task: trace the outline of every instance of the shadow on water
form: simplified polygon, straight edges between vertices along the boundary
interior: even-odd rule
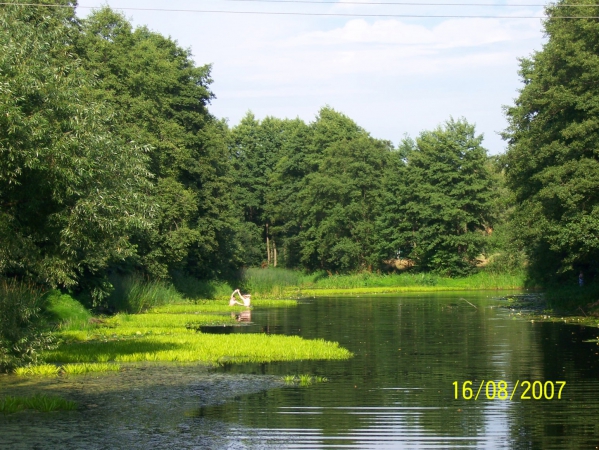
[[[250,325],[233,327],[236,333],[256,330],[336,341],[356,354],[348,361],[303,361],[286,363],[228,365],[212,370],[189,365],[135,366],[122,373],[32,383],[9,376],[0,381],[0,395],[7,392],[56,391],[80,403],[80,411],[50,416],[30,413],[0,417],[2,440],[11,448],[110,448],[366,448],[556,448],[594,448],[599,441],[599,346],[583,341],[599,336],[599,329],[555,323],[531,323],[500,307],[503,300],[479,293],[437,293],[439,294],[320,299],[287,309],[252,310]],[[463,382],[472,381],[473,390],[505,380],[509,390],[524,380],[546,382],[567,381],[561,399],[524,400],[520,389],[512,400],[495,398],[482,388],[478,400],[463,398]],[[303,385],[281,383],[281,376],[304,374],[328,378],[328,382]]]

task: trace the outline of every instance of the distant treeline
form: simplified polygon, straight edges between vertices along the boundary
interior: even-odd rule
[[[389,260],[407,260],[418,270],[453,276],[470,274],[485,256],[499,269],[508,271],[521,266],[526,258],[531,274],[542,280],[583,270],[589,280],[596,268],[599,245],[598,91],[598,56],[599,24],[589,20],[549,20],[546,24],[549,40],[543,51],[521,62],[524,87],[514,107],[508,108],[508,154],[489,158],[475,127],[464,119],[451,120],[395,147],[390,142],[376,139],[346,116],[329,107],[322,108],[313,122],[272,118],[258,120],[250,113],[234,128],[210,114],[210,66],[196,67],[189,52],[164,36],[142,27],[134,29],[123,16],[105,7],[83,20],[75,16],[74,8],[22,6],[0,5],[0,275],[45,286],[68,288],[100,306],[111,289],[110,276],[136,273],[150,280],[166,280],[178,275],[204,279],[232,279],[241,267],[266,265],[334,272],[387,269]]]

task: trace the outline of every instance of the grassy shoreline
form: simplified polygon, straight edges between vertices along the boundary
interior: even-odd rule
[[[522,290],[526,288],[518,286],[505,286],[477,288],[473,287],[469,288],[445,286],[402,286],[398,287],[377,287],[355,288],[328,288],[296,290],[296,291],[291,290],[285,291],[291,296],[299,298],[304,297],[312,297],[341,296],[345,295],[350,296],[360,294],[385,294],[415,292],[431,292],[454,291],[479,291],[502,290]]]
[[[52,298],[48,309],[58,323],[54,334],[60,341],[58,348],[44,352],[45,364],[16,369],[15,374],[23,376],[63,376],[95,372],[118,371],[121,363],[162,362],[196,363],[206,365],[218,365],[226,363],[268,362],[310,359],[349,359],[353,354],[335,342],[318,339],[306,339],[296,336],[268,335],[263,333],[210,334],[199,331],[203,325],[244,326],[237,322],[242,318],[251,320],[251,312],[256,309],[278,307],[292,307],[298,304],[295,300],[279,300],[257,299],[252,309],[229,305],[227,300],[200,300],[158,305],[142,313],[121,313],[108,317],[94,317],[75,300],[65,294]]]

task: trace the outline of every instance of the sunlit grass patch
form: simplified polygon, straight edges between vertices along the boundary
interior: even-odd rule
[[[31,409],[43,412],[48,412],[62,410],[74,410],[78,407],[75,402],[63,399],[63,398],[41,394],[28,397],[16,397],[10,396],[0,399],[0,412],[7,414],[15,413],[22,410]]]
[[[229,315],[197,314],[157,314],[119,314],[107,320],[107,326],[115,326],[114,330],[118,332],[118,328],[122,327],[125,328],[184,328],[189,324],[205,325],[214,324],[234,324],[236,320]]]
[[[309,340],[294,336],[288,336],[257,334],[243,334],[217,335],[198,333],[172,335],[146,336],[136,339],[115,340],[104,342],[100,341],[80,342],[64,345],[57,350],[48,353],[47,359],[58,362],[106,362],[110,361],[125,362],[159,361],[166,362],[197,362],[209,364],[286,361],[312,359],[346,359],[351,357],[352,353],[338,345],[338,343],[325,341],[321,339]]]
[[[102,328],[97,330],[93,333],[89,333],[85,340],[102,339],[129,337],[140,337],[148,335],[158,335],[165,334],[167,335],[184,333],[189,332],[195,332],[195,326],[194,323],[190,323],[194,328],[186,328],[185,326],[179,327],[142,327],[134,325],[128,326],[121,326],[113,328]]]
[[[48,376],[52,377],[58,375],[60,369],[56,365],[50,364],[42,364],[33,366],[21,367],[15,369],[14,373],[19,376]]]

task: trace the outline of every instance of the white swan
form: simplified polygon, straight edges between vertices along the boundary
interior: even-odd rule
[[[250,294],[242,295],[239,289],[236,289],[231,295],[230,299],[229,306],[240,305],[247,307],[250,307],[251,301],[251,296]],[[235,300],[235,294],[237,293],[241,299],[243,303],[241,303]]]

